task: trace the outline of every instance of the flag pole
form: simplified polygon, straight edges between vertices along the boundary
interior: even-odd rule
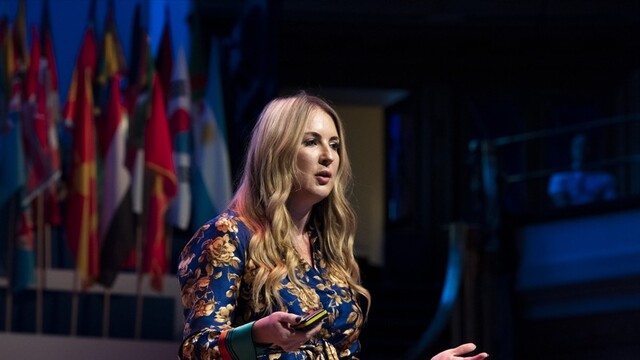
[[[36,206],[37,210],[36,217],[37,221],[36,226],[37,260],[37,267],[38,273],[36,277],[37,281],[36,288],[36,333],[40,335],[43,331],[43,304],[44,262],[44,250],[43,252],[44,244],[43,238],[44,228],[44,217],[43,213],[44,199],[42,192],[36,198]]]
[[[169,224],[165,224],[166,244],[165,253],[165,257],[170,260],[169,261],[169,265],[171,263],[173,252],[173,240],[174,228],[173,226]]]
[[[13,302],[13,275],[14,271],[13,266],[13,260],[15,248],[14,245],[16,229],[15,231],[17,215],[17,209],[16,204],[17,200],[14,195],[9,201],[9,218],[7,232],[8,230],[7,254],[7,258],[6,262],[7,266],[6,270],[7,274],[6,304],[5,309],[6,313],[5,318],[5,328],[6,332],[11,332],[12,328]]]
[[[79,270],[76,263],[76,266],[73,277],[72,301],[70,325],[70,336],[77,336],[78,311],[79,303],[79,293],[78,295],[79,289]]]
[[[137,274],[136,293],[136,307],[135,330],[134,336],[136,339],[140,339],[141,333],[143,314],[142,280],[143,276],[142,261],[142,227],[139,220],[136,223],[136,270]],[[142,215],[137,215],[137,218],[140,219]]]
[[[104,339],[109,337],[110,321],[110,310],[111,296],[111,292],[109,287],[105,287],[103,294],[104,301],[103,312],[103,329],[102,331]]]

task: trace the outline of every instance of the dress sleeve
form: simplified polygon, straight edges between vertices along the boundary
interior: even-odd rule
[[[239,233],[238,228],[238,220],[232,215],[226,213],[217,217],[197,230],[180,255],[178,271],[185,322],[183,333],[183,339],[179,352],[179,358],[187,360],[192,359],[256,359],[256,349],[251,334],[252,321],[234,328],[235,310],[238,304],[239,289],[245,262],[245,250],[250,236],[246,231]]]

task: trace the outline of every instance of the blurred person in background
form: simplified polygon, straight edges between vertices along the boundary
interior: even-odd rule
[[[550,178],[548,184],[548,194],[556,207],[562,207],[585,204],[602,201],[612,200],[617,198],[617,183],[615,178],[608,172],[588,168],[591,151],[589,145],[587,136],[583,133],[579,133],[572,138],[571,147],[571,170],[559,172],[553,174]]]

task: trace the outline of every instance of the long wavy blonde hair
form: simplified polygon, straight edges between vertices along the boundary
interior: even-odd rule
[[[281,282],[286,276],[301,289],[311,291],[294,276],[300,261],[294,246],[295,227],[286,206],[286,202],[294,186],[294,176],[296,172],[296,157],[299,145],[302,140],[307,121],[316,110],[324,111],[333,119],[342,145],[338,149],[340,160],[334,187],[329,196],[314,205],[308,223],[317,229],[319,236],[319,246],[330,276],[346,283],[370,304],[370,294],[361,284],[359,267],[354,256],[354,237],[356,229],[356,215],[347,198],[347,194],[351,187],[352,173],[346,149],[343,125],[338,115],[330,105],[319,97],[310,95],[303,91],[291,96],[273,99],[262,111],[253,130],[247,153],[240,184],[229,207],[236,212],[253,232],[249,248],[249,261],[255,265],[251,295],[255,307],[261,302],[266,308],[253,310],[270,312],[275,307],[284,308],[278,292],[281,287]]]

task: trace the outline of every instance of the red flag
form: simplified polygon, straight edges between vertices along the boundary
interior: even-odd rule
[[[93,109],[93,94],[92,87],[95,62],[95,42],[92,28],[87,28],[74,73],[77,98],[70,99],[75,105],[72,135],[71,175],[67,205],[67,220],[66,227],[68,240],[71,251],[76,260],[76,267],[84,287],[90,285],[99,274],[98,256],[97,201],[97,183],[95,137]]]
[[[76,105],[76,100],[79,88],[79,82],[84,81],[84,72],[89,70],[91,77],[95,76],[95,72],[97,57],[97,51],[95,35],[93,28],[90,25],[85,31],[76,66],[72,74],[72,78],[69,87],[67,99],[62,116],[67,126],[71,126],[76,116],[75,112],[78,107]],[[85,69],[84,71],[79,69]]]
[[[36,26],[34,24],[32,27],[32,37],[31,60],[30,64],[26,71],[26,82],[24,90],[24,94],[23,101],[34,101],[35,97],[38,78],[40,59],[40,55],[41,51],[38,31]]]
[[[48,1],[45,0],[41,25],[42,31],[42,46],[40,74],[40,85],[43,89],[44,95],[46,98],[46,107],[45,116],[47,125],[50,154],[49,158],[54,178],[54,182],[49,188],[45,196],[45,209],[46,222],[51,224],[58,225],[62,223],[62,217],[57,189],[61,175],[61,159],[58,135],[58,129],[61,119],[57,68],[48,5]]]
[[[23,202],[29,202],[49,188],[59,177],[59,161],[55,161],[52,147],[50,143],[49,125],[46,116],[46,103],[45,74],[41,66],[46,67],[46,63],[41,64],[40,45],[37,28],[33,25],[32,30],[33,41],[30,66],[27,71],[27,75],[23,101],[24,146],[27,168],[27,175],[26,196]],[[53,146],[57,149],[57,142]]]
[[[167,241],[165,231],[165,214],[170,202],[175,196],[177,192],[177,180],[172,155],[171,137],[165,111],[165,104],[159,79],[155,73],[152,84],[152,106],[145,133],[145,160],[146,176],[150,185],[147,209],[147,218],[145,230],[145,252],[143,269],[151,274],[151,284],[154,289],[161,291],[163,286],[162,279],[168,268]]]

